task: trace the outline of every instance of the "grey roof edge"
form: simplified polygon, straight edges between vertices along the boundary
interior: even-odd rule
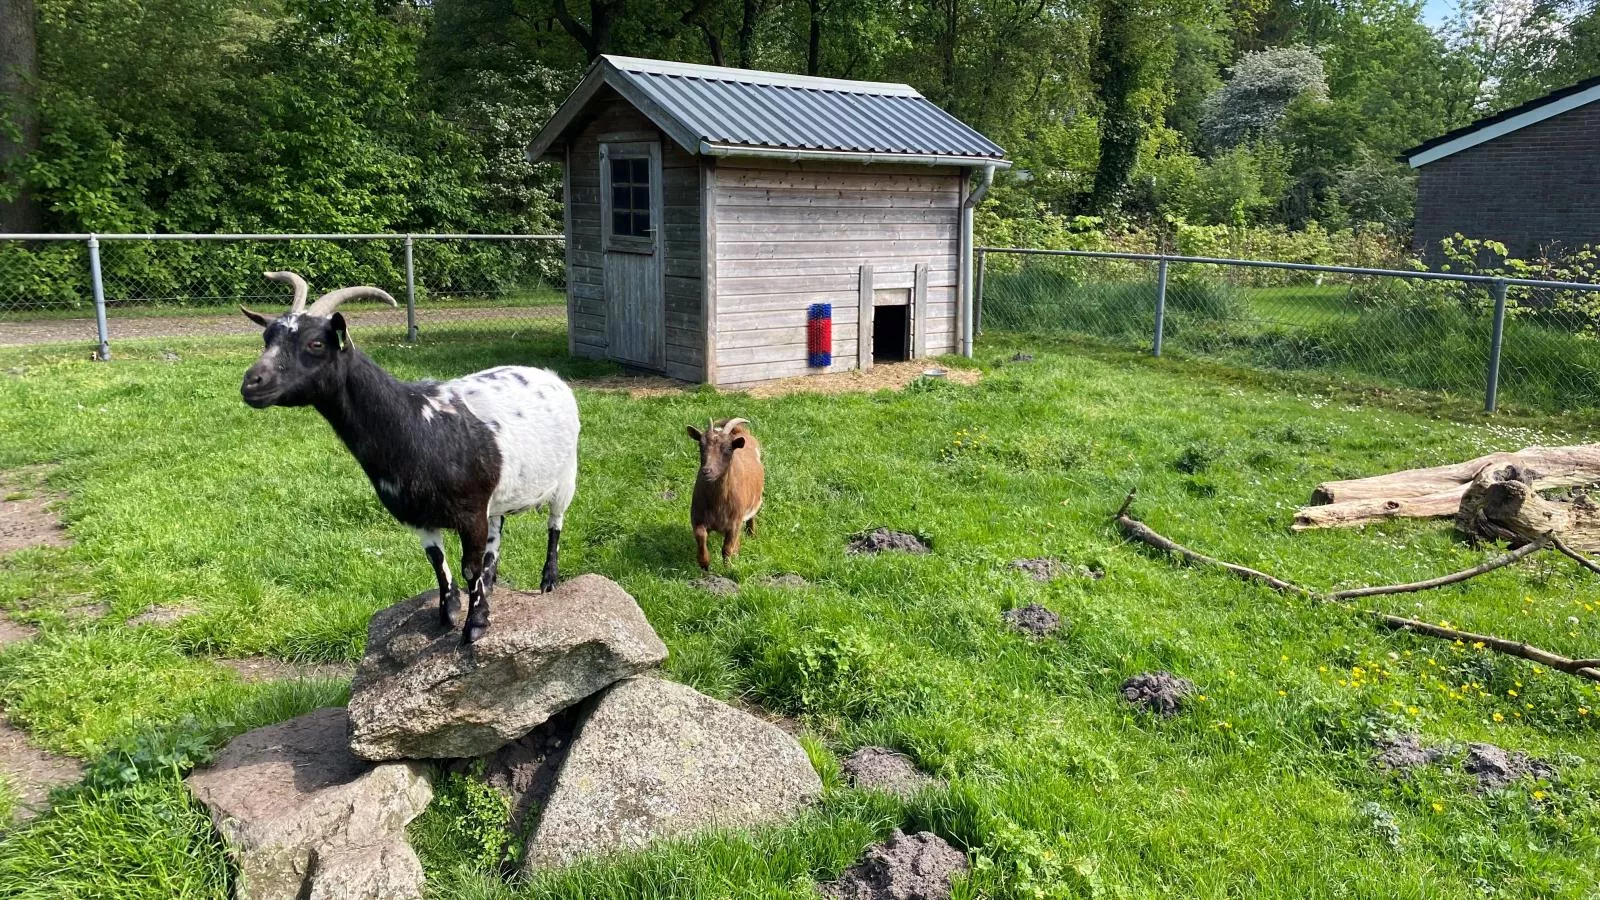
[[[898,83],[858,81],[812,76],[806,76],[757,70],[695,64],[605,54],[602,58],[620,70],[640,73],[670,75],[753,84],[887,96],[923,96],[908,84]]]
[[[689,154],[706,155],[710,146],[718,150],[708,155],[801,159],[831,159],[925,164],[1011,167],[1002,148],[905,84],[852,81],[601,55],[527,147],[525,157],[532,161],[545,157],[571,127],[601,88],[609,85]],[[808,150],[757,144],[710,142],[633,83],[633,77],[649,74],[677,75],[754,84],[854,93],[866,96],[890,96],[916,98],[926,103],[943,119],[978,136],[1001,153],[997,156],[855,150]]]
[[[525,155],[531,161],[544,157],[574,122],[601,87],[610,86],[637,108],[688,152],[697,153],[700,139],[683,124],[634,87],[607,56],[601,56],[592,65],[584,77],[558,108],[556,112],[528,145]]]
[[[701,156],[774,159],[794,162],[815,161],[838,161],[891,164],[901,163],[940,166],[986,167],[991,165],[997,169],[1009,169],[1013,165],[1010,160],[998,157],[879,151],[818,150],[798,148],[789,148],[701,141],[697,147]]]

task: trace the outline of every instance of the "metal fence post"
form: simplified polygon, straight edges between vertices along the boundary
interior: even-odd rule
[[[1496,280],[1493,285],[1494,309],[1485,401],[1485,412],[1494,413],[1497,407],[1498,383],[1502,351],[1507,292],[1507,283],[1503,280]]]
[[[91,234],[87,241],[89,257],[92,295],[95,308],[98,336],[98,346],[94,357],[101,361],[110,361],[108,325],[104,294],[100,254],[100,243],[97,235]]]
[[[974,329],[977,336],[982,334],[984,283],[986,260],[986,250],[980,247],[977,251],[975,283],[975,322]]]
[[[406,234],[404,241],[404,254],[406,289],[407,329],[407,342],[415,342],[417,338],[414,268],[413,258],[414,238],[413,234]]]
[[[1156,304],[1153,349],[1153,357],[1160,357],[1163,343],[1164,322],[1168,275],[1168,260],[1164,258],[1158,261]]]

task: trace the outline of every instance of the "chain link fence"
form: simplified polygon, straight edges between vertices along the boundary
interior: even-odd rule
[[[1154,255],[983,248],[978,259],[979,326],[983,331],[1080,334],[1116,346],[1206,358],[1264,370],[1317,372],[1382,385],[1419,389],[1480,400],[1492,412],[1502,397],[1522,408],[1556,412],[1600,409],[1600,286],[1477,276]]]
[[[355,283],[383,287],[401,303],[399,310],[372,302],[350,303],[345,310],[365,330],[398,331],[410,340],[447,331],[516,331],[534,320],[564,317],[565,264],[563,239],[558,235],[0,235],[0,344],[82,343],[94,346],[98,357],[108,359],[112,341],[211,334],[254,334],[259,330],[237,313],[240,304],[273,314],[288,305],[288,288],[262,278],[263,271],[285,269],[304,275],[315,294]]]

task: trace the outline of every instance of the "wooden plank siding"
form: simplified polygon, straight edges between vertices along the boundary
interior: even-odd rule
[[[605,136],[657,139],[661,142],[663,213],[659,226],[665,230],[664,289],[666,348],[664,375],[697,382],[705,375],[705,296],[702,284],[706,269],[701,250],[702,204],[699,159],[672,141],[648,119],[608,88],[594,99],[586,122],[574,133],[568,148],[566,175],[569,341],[575,356],[607,358],[607,305],[605,301],[600,204],[599,146]]]
[[[808,367],[805,331],[807,306],[820,301],[833,304],[833,372],[871,364],[859,340],[874,293],[889,291],[901,296],[926,295],[925,308],[914,317],[926,327],[916,340],[917,349],[933,355],[954,352],[956,344],[961,179],[959,169],[838,163],[792,163],[744,159],[719,159],[708,193],[713,210],[714,263],[705,270],[715,279],[715,384],[735,385],[822,371]],[[871,283],[863,294],[863,270],[871,272]]]

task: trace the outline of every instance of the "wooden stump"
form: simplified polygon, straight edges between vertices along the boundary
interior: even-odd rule
[[[1515,545],[1525,544],[1551,531],[1571,548],[1580,552],[1600,552],[1600,509],[1586,493],[1575,493],[1571,499],[1548,499],[1537,492],[1541,475],[1527,466],[1512,464],[1487,468],[1477,474],[1463,495],[1456,519],[1457,529],[1476,538],[1508,541]]]

